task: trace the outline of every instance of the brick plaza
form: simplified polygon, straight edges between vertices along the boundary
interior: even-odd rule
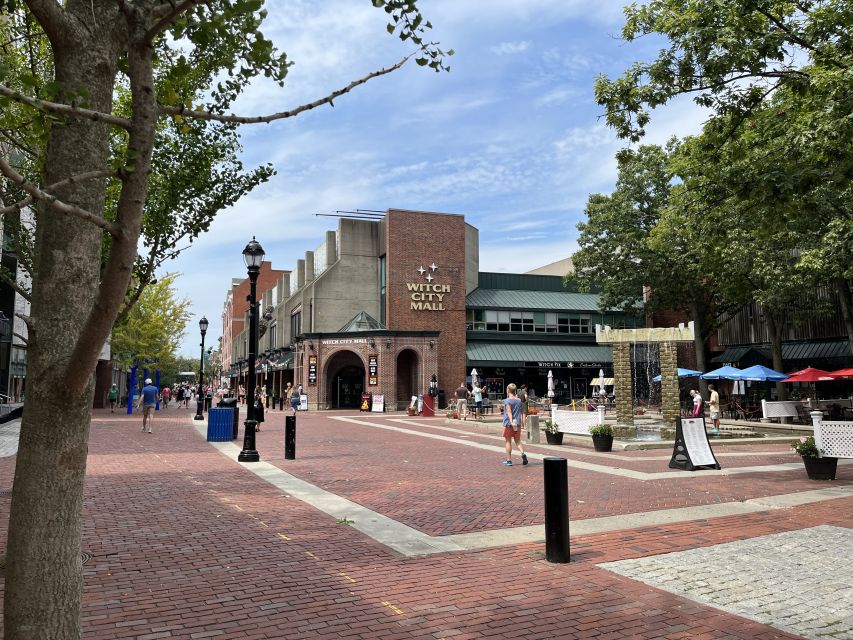
[[[722,472],[668,470],[669,450],[600,453],[574,446],[529,445],[530,466],[503,467],[498,426],[350,412],[316,412],[298,415],[297,460],[288,462],[283,455],[284,412],[270,411],[256,442],[262,462],[257,466],[237,464],[234,444],[208,444],[191,420],[195,410],[169,409],[156,414],[153,435],[140,432],[140,418],[96,410],[92,421],[82,549],[86,555],[83,624],[85,638],[381,638],[853,638],[851,574],[853,567],[853,464],[840,464],[836,482],[809,481],[799,460],[784,444],[715,445]],[[568,458],[572,563],[559,565],[544,561],[542,456],[557,455]],[[0,457],[0,489],[11,487],[15,457]],[[10,498],[0,497],[3,539]]]

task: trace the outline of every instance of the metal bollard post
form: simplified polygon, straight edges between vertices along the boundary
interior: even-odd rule
[[[285,459],[290,460],[295,460],[296,436],[296,416],[290,415],[285,417]]]
[[[553,563],[566,563],[570,561],[569,525],[567,459],[554,457],[544,457],[545,524],[546,532],[546,560]]]

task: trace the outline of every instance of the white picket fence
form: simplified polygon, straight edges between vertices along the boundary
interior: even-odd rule
[[[600,406],[597,410],[593,411],[581,410],[573,410],[569,408],[560,408],[556,405],[552,405],[551,416],[551,420],[557,427],[558,431],[565,433],[583,435],[589,435],[589,428],[596,425],[604,424],[604,407]]]

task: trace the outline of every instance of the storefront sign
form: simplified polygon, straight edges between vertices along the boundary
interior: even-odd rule
[[[368,361],[368,386],[378,386],[378,355],[370,355]]]
[[[308,373],[308,382],[309,386],[315,386],[317,382],[317,356],[313,355],[309,356]]]
[[[535,362],[525,362],[523,366],[533,368],[555,369],[564,368],[599,368],[605,365],[602,363],[578,363],[570,362],[548,361],[539,361]]]
[[[440,311],[445,310],[444,303],[445,296],[450,293],[451,289],[450,285],[443,284],[421,283],[405,283],[410,294],[411,306],[411,310]]]
[[[356,344],[367,344],[368,340],[365,338],[354,338],[350,339],[326,339],[322,340],[321,344],[326,345],[333,345]]]
[[[436,311],[445,311],[444,300],[445,296],[450,293],[451,289],[450,285],[433,283],[434,278],[433,274],[439,267],[434,262],[426,268],[422,265],[416,270],[419,275],[426,280],[426,283],[420,282],[415,282],[405,283],[410,295],[410,310]]]
[[[371,410],[374,412],[384,412],[384,395],[378,394],[374,394],[373,397]]]

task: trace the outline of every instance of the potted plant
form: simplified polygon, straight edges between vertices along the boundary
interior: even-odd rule
[[[546,419],[544,422],[544,427],[547,443],[554,445],[558,445],[562,444],[564,432],[559,431],[557,424],[550,419]]]
[[[408,416],[415,416],[417,415],[417,411],[416,407],[410,406],[407,407],[407,412]]]
[[[833,457],[820,457],[823,451],[817,448],[814,436],[802,437],[798,440],[791,443],[791,447],[795,452],[801,456],[807,473],[808,478],[818,480],[834,480],[836,476],[837,466],[838,459]]]
[[[589,428],[592,438],[595,451],[604,452],[608,452],[612,450],[613,440],[613,429],[610,425],[604,424],[602,425],[596,425]]]

